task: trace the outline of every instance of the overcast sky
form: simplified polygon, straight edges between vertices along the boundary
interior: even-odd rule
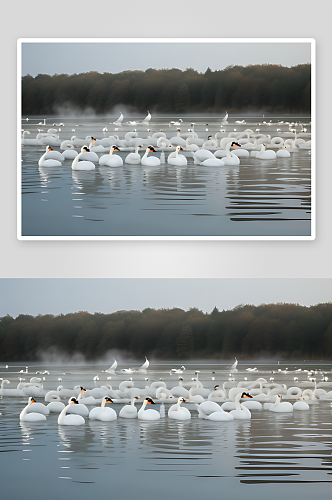
[[[157,309],[178,307],[187,310],[192,306],[209,313],[216,307],[220,310],[231,309],[240,304],[255,304],[283,302],[297,303],[308,306],[332,301],[332,279],[172,279],[42,279],[19,279],[0,279],[0,316],[10,315],[15,317],[19,314],[28,314],[33,315],[50,313],[55,315],[81,311],[109,313],[120,310],[142,310],[149,307]]]
[[[311,62],[311,43],[268,43],[264,42],[256,43],[202,43],[151,43],[98,42],[94,43],[64,43],[59,41],[55,43],[22,43],[22,75],[30,74],[32,76],[39,74],[70,74],[94,71],[101,72],[118,73],[125,70],[145,70],[149,68],[177,68],[183,70],[190,67],[204,73],[209,66],[213,70],[222,69],[230,65],[271,64],[280,64],[288,67]]]

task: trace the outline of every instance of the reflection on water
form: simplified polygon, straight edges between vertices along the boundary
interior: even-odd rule
[[[310,405],[309,410],[282,414],[261,410],[252,411],[252,419],[243,421],[217,422],[199,419],[193,405],[189,406],[192,417],[189,421],[178,421],[165,418],[152,422],[120,418],[111,422],[86,421],[84,427],[57,426],[57,414],[50,414],[45,422],[20,422],[18,417],[28,398],[3,396],[0,400],[1,425],[2,433],[0,451],[3,455],[1,490],[4,498],[15,499],[27,496],[27,489],[33,484],[34,498],[44,497],[46,491],[49,498],[73,495],[85,500],[111,489],[112,495],[121,498],[145,498],[148,490],[162,500],[169,500],[170,494],[175,494],[179,497],[197,499],[218,494],[235,498],[268,498],[275,500],[296,495],[308,500],[315,496],[324,500],[330,498],[330,484],[332,480],[332,446],[331,401],[320,400]],[[59,374],[65,377],[65,385],[69,388],[80,380],[88,387],[93,387],[93,378],[99,367],[65,367],[47,367],[50,372],[45,383],[45,390],[55,388]],[[228,379],[229,371],[212,366],[198,366],[202,384],[209,388]],[[177,375],[170,375],[171,365],[148,371],[149,381],[164,379],[170,388],[177,382]],[[251,382],[258,377],[270,378],[271,367],[265,367],[257,373],[239,372],[233,375],[236,381],[243,380],[245,375]],[[274,372],[274,380],[292,386],[295,371]],[[146,384],[145,375],[134,374],[135,386],[143,388]],[[296,372],[300,388],[313,383],[305,381],[307,375]],[[112,375],[112,383],[115,387],[126,378],[125,374]],[[184,380],[190,380],[196,367],[187,366]],[[20,369],[15,372],[6,371],[6,377],[14,383]],[[99,384],[105,384],[107,373],[101,372]],[[118,414],[122,405],[116,402],[113,407]]]
[[[271,161],[252,158],[241,158],[239,166],[228,166],[216,168],[194,165],[191,152],[183,151],[189,164],[184,167],[169,166],[166,162],[157,167],[130,165],[125,164],[118,168],[102,167],[97,164],[94,171],[71,171],[71,160],[64,160],[62,167],[38,167],[38,160],[45,149],[41,146],[22,146],[22,234],[26,236],[177,236],[287,236],[310,235],[311,179],[311,161],[310,150],[302,149],[291,152],[291,158],[279,158]],[[276,128],[265,126],[265,132],[271,135],[281,135]],[[98,135],[98,123],[93,123],[94,135]],[[216,132],[220,127],[215,123],[210,132]],[[129,152],[123,151],[119,155],[124,159]],[[143,137],[151,132],[138,131]],[[206,134],[205,130],[197,128],[199,134]],[[160,126],[156,121],[154,127],[159,130]],[[230,125],[225,133],[234,129]],[[125,135],[126,129],[117,132]],[[243,130],[251,125],[242,125]],[[284,132],[288,131],[288,126],[284,126]],[[61,132],[64,140],[66,132]]]

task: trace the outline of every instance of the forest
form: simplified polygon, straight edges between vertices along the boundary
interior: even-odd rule
[[[98,114],[110,114],[115,107],[121,105],[134,112],[189,113],[253,112],[258,110],[273,113],[310,113],[311,105],[311,64],[303,64],[288,68],[280,65],[264,64],[263,65],[231,66],[221,70],[212,71],[209,67],[204,74],[190,68],[183,71],[175,68],[158,70],[150,68],[145,71],[124,71],[117,74],[92,72],[69,75],[65,74],[55,75],[40,74],[35,77],[28,75],[22,76],[22,115],[48,115],[57,114],[60,107],[67,107],[78,112],[89,109]]]
[[[307,307],[296,304],[283,303],[255,305],[240,305],[233,309],[220,311],[215,307],[211,313],[205,313],[196,308],[191,308],[187,311],[178,308],[157,310],[149,308],[139,311],[120,311],[109,314],[81,312],[55,316],[50,314],[34,316],[20,314],[15,319],[8,315],[0,318],[0,361],[36,361],[50,349],[69,356],[80,354],[88,361],[99,359],[115,349],[123,357],[143,358],[147,356],[168,360],[203,359],[226,359],[233,356],[244,359],[264,357],[283,359],[332,360],[332,302]]]

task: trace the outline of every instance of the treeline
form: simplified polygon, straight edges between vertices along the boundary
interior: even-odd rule
[[[208,68],[205,73],[200,73],[191,68],[182,71],[178,69],[166,69],[156,70],[151,68],[144,71],[125,71],[117,74],[93,72],[69,75],[65,74],[56,75],[39,74],[34,78],[29,75],[22,77],[22,115],[45,115],[56,114],[59,106],[69,106],[81,111],[90,107],[98,114],[111,113],[115,106],[123,105],[141,112],[151,111],[168,113],[211,112],[226,112],[260,110],[289,113],[300,112],[310,112],[311,64],[298,65],[290,68],[279,65],[265,64],[264,65],[230,66],[222,70],[212,71]]]
[[[154,356],[161,359],[177,359],[181,360],[193,358],[222,359],[232,356],[247,358],[261,356],[298,359],[332,359],[332,303],[328,303],[307,307],[296,304],[277,304],[259,305],[241,305],[231,310],[219,311],[216,307],[209,315],[194,307],[186,311],[177,308],[156,310],[148,308],[142,311],[121,311],[110,314],[80,312],[56,316],[50,315],[20,315],[15,319],[8,315],[0,319],[0,361],[37,361],[39,355],[51,349],[70,356],[81,354],[89,361],[105,356],[108,351],[115,350],[126,356],[141,358],[145,356]]]

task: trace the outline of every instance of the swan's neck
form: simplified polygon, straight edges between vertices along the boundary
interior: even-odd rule
[[[136,147],[135,152],[135,154],[138,154],[139,148],[140,147]]]
[[[72,164],[72,167],[76,166],[78,162],[80,157],[85,151],[83,151],[77,155]],[[58,389],[59,391],[59,387],[62,388],[63,388],[63,386],[59,386]]]
[[[67,409],[69,408],[70,404],[66,406],[61,412],[58,419],[58,423],[60,424],[64,421],[66,414]]]
[[[143,157],[143,159],[147,158],[148,153],[149,151],[147,148],[146,151]]]
[[[111,157],[112,155],[114,150],[112,149],[114,148],[111,148],[109,153],[110,155]]]
[[[135,402],[135,398],[132,398],[131,401],[131,406],[133,406],[134,408]]]

